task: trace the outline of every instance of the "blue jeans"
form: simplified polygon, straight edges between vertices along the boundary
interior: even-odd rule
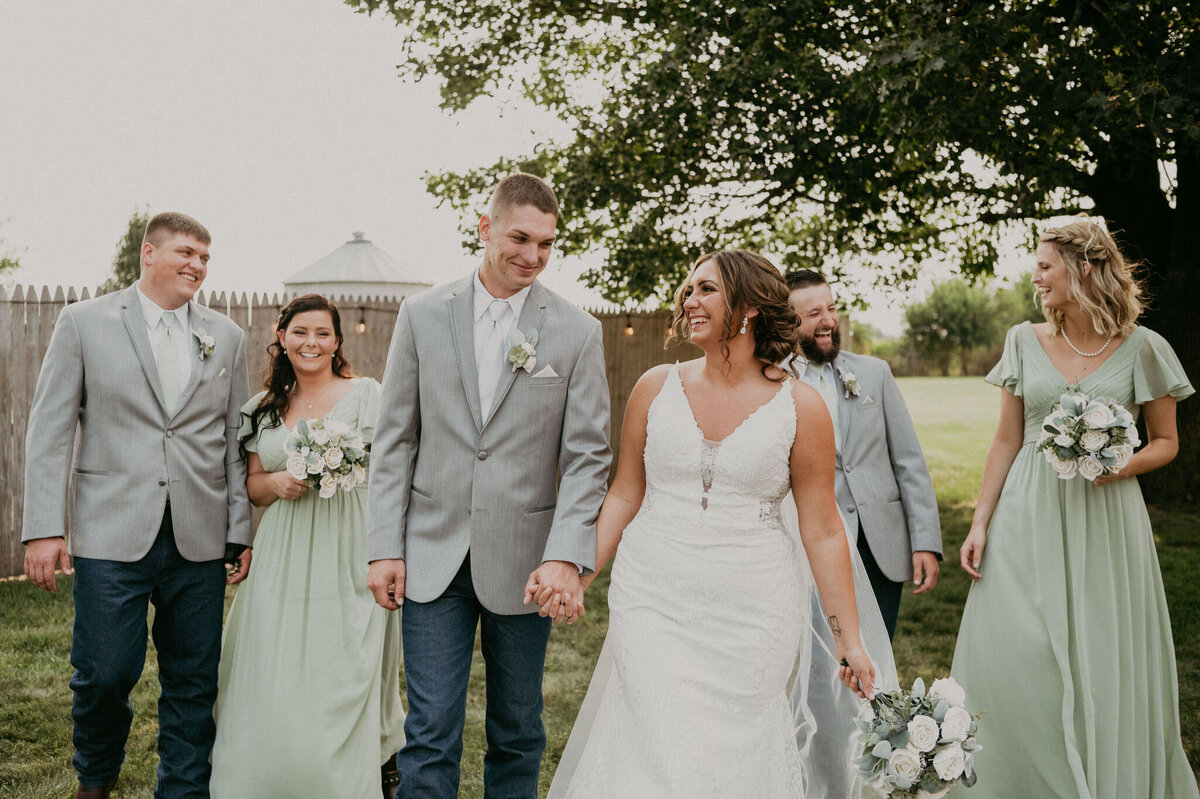
[[[409,704],[405,725],[406,743],[396,757],[401,780],[396,799],[455,799],[458,795],[468,681],[477,625],[481,630],[482,652],[486,668],[486,734],[488,746],[484,761],[484,795],[486,799],[532,799],[536,798],[541,759],[546,740],[542,720],[542,677],[551,621],[536,614],[507,616],[495,614],[482,607],[473,590],[469,555],[443,595],[428,603],[405,601],[402,620],[403,651]]]
[[[81,785],[89,787],[110,784],[119,776],[133,714],[128,695],[142,674],[146,654],[148,602],[156,606],[152,634],[157,650],[160,682],[158,752],[156,799],[208,798],[209,759],[215,735],[212,711],[217,687],[225,579],[223,561],[192,562],[183,558],[176,547],[168,509],[154,545],[140,561],[127,562],[75,557],[73,591],[75,614],[71,654],[75,753],[73,761]]]
[[[857,548],[866,571],[890,639],[894,639],[894,635],[905,583],[892,581],[883,573],[870,549],[868,542],[860,524],[857,541]]]

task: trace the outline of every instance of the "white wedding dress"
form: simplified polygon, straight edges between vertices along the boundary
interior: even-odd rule
[[[691,410],[675,365],[649,411],[645,453],[646,493],[638,514],[627,527],[613,563],[609,596],[610,624],[605,647],[548,795],[553,799],[642,798],[790,799],[855,795],[848,772],[860,701],[836,680],[830,633],[815,593],[792,511],[786,523],[780,506],[790,502],[789,456],[797,423],[789,382],[720,443],[705,441]],[[859,563],[863,590],[858,590],[860,614],[876,620],[870,650],[884,687],[894,687],[896,677],[887,635]]]

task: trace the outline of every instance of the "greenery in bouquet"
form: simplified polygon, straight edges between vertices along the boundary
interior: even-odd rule
[[[294,477],[317,489],[320,498],[329,499],[339,491],[350,492],[366,481],[369,462],[369,449],[363,440],[360,432],[343,422],[323,419],[300,419],[284,445],[288,456],[286,469]]]
[[[978,718],[965,709],[965,691],[951,676],[934,681],[927,693],[923,679],[915,679],[911,691],[880,692],[871,702],[873,717],[859,720],[862,755],[853,761],[853,768],[867,786],[888,799],[911,797],[934,799],[944,796],[955,782],[969,788],[975,784],[974,753],[982,748],[975,739]]]
[[[1087,393],[1074,387],[1061,395],[1060,400],[1043,421],[1037,446],[1061,480],[1071,479],[1078,475],[1089,481],[1116,473],[1126,465],[1140,441],[1132,414],[1113,399]]]

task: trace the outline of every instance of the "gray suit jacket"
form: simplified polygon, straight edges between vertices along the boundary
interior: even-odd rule
[[[595,563],[595,522],[605,491],[611,456],[608,440],[609,400],[599,322],[534,281],[517,325],[522,332],[537,328],[536,365],[531,375],[504,365],[491,414],[480,410],[474,341],[473,276],[406,299],[399,312],[385,370],[382,407],[373,446],[370,481],[368,554],[370,559],[403,558],[406,562],[406,596],[421,603],[436,599],[448,586],[469,551],[475,591],[482,605],[496,613],[512,615],[537,610],[521,604],[528,575],[545,560],[568,560],[591,570]],[[548,365],[557,376],[537,376]]]
[[[942,555],[942,541],[936,496],[911,418],[886,361],[843,351],[833,363],[838,374],[838,411],[843,445],[836,460],[836,494],[839,506],[851,525],[857,519],[881,570],[894,582],[908,581],[913,578],[912,553],[921,549]],[[841,377],[842,371],[854,374],[860,385],[859,396],[849,398]]]
[[[59,314],[39,376],[27,431],[23,540],[65,535],[69,518],[69,544],[72,555],[128,562],[142,558],[155,542],[169,495],[176,542],[182,556],[195,562],[222,558],[226,542],[251,543],[250,507],[245,488],[246,473],[237,446],[240,410],[247,397],[244,334],[228,317],[192,302],[188,305],[193,332],[205,332],[216,340],[212,353],[200,361],[199,341],[193,336],[194,361],[189,381],[173,414],[163,406],[157,369],[136,287],[70,305]]]

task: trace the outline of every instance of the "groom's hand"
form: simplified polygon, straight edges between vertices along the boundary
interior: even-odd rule
[[[64,537],[51,537],[30,540],[26,545],[24,569],[26,576],[37,586],[51,593],[56,592],[56,580],[55,571],[60,562],[64,573],[70,575],[73,570]]]
[[[370,563],[367,583],[378,605],[388,610],[396,610],[404,603],[406,568],[404,559],[382,559]]]
[[[546,561],[529,576],[525,589],[524,604],[534,602],[540,606],[539,615],[545,617],[549,616],[553,621],[572,623],[583,613],[583,587],[580,581],[578,565],[563,561]]]

